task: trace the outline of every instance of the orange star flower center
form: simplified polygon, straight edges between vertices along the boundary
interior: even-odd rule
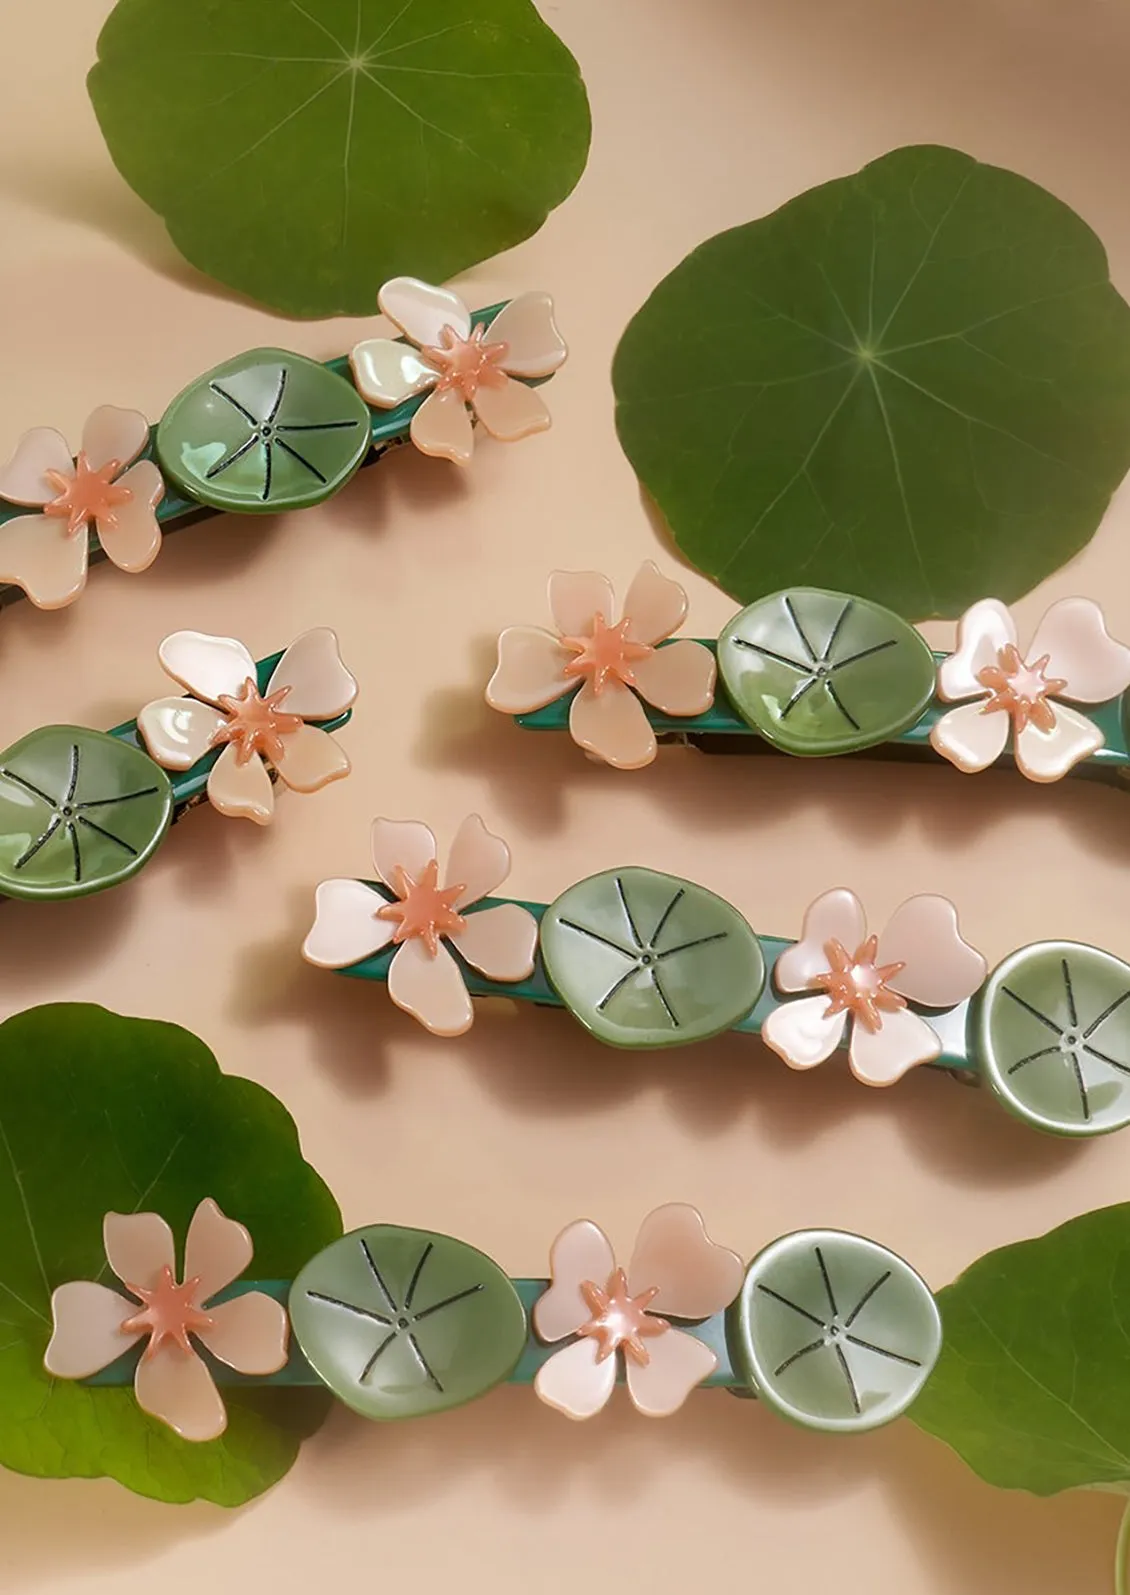
[[[631,623],[627,617],[615,626],[608,626],[603,615],[598,612],[594,617],[592,633],[586,637],[561,637],[561,644],[576,655],[564,667],[564,674],[571,678],[587,678],[595,694],[600,695],[610,680],[615,679],[629,686],[635,686],[634,663],[654,653],[653,647],[632,641],[628,635]]]
[[[142,1310],[122,1322],[121,1331],[125,1334],[148,1333],[150,1337],[144,1355],[151,1358],[166,1341],[171,1341],[187,1354],[193,1352],[187,1335],[212,1328],[214,1320],[198,1306],[199,1277],[191,1277],[178,1285],[170,1267],[165,1264],[156,1284],[149,1289],[129,1283],[128,1290],[144,1304]]]
[[[650,1287],[632,1298],[624,1269],[618,1268],[613,1272],[604,1288],[590,1281],[581,1282],[580,1291],[592,1316],[576,1331],[580,1336],[595,1337],[599,1342],[596,1361],[602,1362],[621,1348],[637,1365],[646,1366],[651,1359],[643,1340],[660,1335],[670,1327],[666,1320],[648,1313],[647,1308],[658,1293],[659,1287]]]
[[[902,961],[879,966],[876,962],[878,938],[872,935],[851,955],[838,939],[830,939],[825,945],[825,952],[830,964],[828,971],[815,977],[813,984],[827,992],[831,1000],[824,1017],[847,1011],[871,1033],[882,1029],[882,1013],[898,1011],[906,1006],[904,997],[889,989],[888,983],[906,966]]]
[[[301,716],[283,712],[281,706],[291,689],[288,685],[265,697],[261,697],[254,680],[248,678],[237,695],[219,695],[216,703],[227,718],[224,725],[217,727],[208,746],[215,747],[228,743],[235,744],[237,765],[246,765],[256,752],[275,763],[282,757],[285,746],[282,738],[299,730],[305,724]]]
[[[1051,655],[1045,654],[1029,665],[1025,662],[1015,645],[1009,644],[999,650],[996,665],[983,668],[977,675],[978,682],[991,692],[983,706],[982,713],[1005,711],[1011,715],[1015,735],[1031,724],[1043,732],[1053,731],[1055,724],[1055,712],[1048,699],[1062,692],[1068,684],[1065,680],[1046,676]]]
[[[377,911],[376,918],[399,921],[393,940],[396,945],[413,938],[421,939],[432,958],[438,954],[440,938],[464,929],[465,920],[454,908],[455,903],[466,889],[465,885],[457,884],[442,888],[437,886],[438,864],[433,858],[427,864],[417,880],[412,878],[402,866],[396,867],[396,879],[393,885],[398,901],[386,904]]]
[[[480,386],[502,387],[508,379],[499,366],[508,356],[509,346],[505,341],[485,342],[486,328],[480,324],[473,328],[468,338],[464,339],[448,324],[441,331],[439,345],[422,345],[422,352],[428,361],[442,372],[435,391],[456,390],[466,402],[472,401]]]
[[[67,519],[67,535],[74,536],[86,531],[91,521],[100,521],[112,529],[117,523],[116,509],[134,499],[132,490],[113,481],[121,469],[121,461],[110,460],[98,469],[91,468],[84,453],[79,453],[72,475],[50,469],[43,474],[58,496],[43,507],[45,515]]]

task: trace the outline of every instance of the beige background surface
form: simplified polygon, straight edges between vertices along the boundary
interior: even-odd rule
[[[1075,1147],[1042,1138],[930,1070],[884,1094],[855,1086],[839,1063],[796,1077],[750,1039],[634,1059],[591,1045],[565,1016],[489,1013],[462,1042],[432,1041],[373,990],[306,969],[297,957],[318,878],[365,872],[371,816],[426,817],[446,840],[467,810],[479,810],[514,846],[513,890],[544,901],[584,873],[625,861],[666,867],[726,892],[760,929],[793,935],[809,898],[838,882],[864,889],[877,922],[912,890],[950,891],[969,935],[993,960],[1030,937],[1078,936],[1130,958],[1130,809],[1124,796],[1072,782],[1037,790],[1009,777],[767,760],[750,767],[670,752],[636,778],[590,766],[565,739],[530,740],[480,704],[495,634],[505,623],[542,620],[547,570],[596,565],[623,585],[645,555],[670,566],[614,437],[608,368],[619,330],[658,279],[701,239],[902,143],[939,140],[1027,173],[1075,205],[1109,244],[1116,281],[1130,291],[1130,223],[1124,174],[1130,12],[1117,0],[568,0],[542,9],[583,63],[596,127],[587,176],[536,239],[464,280],[472,304],[541,286],[555,293],[573,358],[549,390],[555,431],[514,449],[484,445],[468,474],[407,453],[363,475],[329,507],[268,523],[223,518],[176,536],[143,578],[100,567],[75,609],[49,616],[22,605],[0,617],[0,742],[55,720],[110,726],[164,689],[154,650],[178,626],[239,634],[261,655],[312,624],[333,624],[364,689],[347,741],[356,773],[314,799],[286,798],[270,832],[201,811],[130,889],[64,907],[14,905],[0,925],[0,1003],[6,1011],[65,997],[184,1022],[208,1040],[228,1070],[260,1079],[286,1102],[351,1224],[381,1219],[460,1232],[517,1273],[542,1272],[550,1238],[573,1216],[596,1217],[625,1246],[649,1206],[671,1198],[696,1202],[717,1236],[749,1254],[779,1232],[814,1222],[860,1229],[904,1252],[939,1286],[981,1252],[1128,1194],[1126,1138]],[[702,1394],[666,1423],[639,1419],[621,1397],[600,1420],[573,1426],[516,1388],[447,1417],[398,1428],[367,1426],[341,1409],[277,1490],[246,1511],[157,1507],[107,1483],[47,1483],[0,1475],[0,1589],[100,1595],[138,1578],[172,1595],[247,1586],[566,1593],[607,1584],[669,1592],[694,1585],[850,1595],[1090,1595],[1107,1590],[1119,1505],[1099,1495],[1042,1502],[984,1487],[946,1450],[905,1423],[853,1442],[796,1433],[756,1407]],[[48,421],[73,435],[101,400],[159,412],[187,380],[241,348],[273,340],[322,358],[348,348],[370,324],[286,325],[232,300],[189,273],[106,159],[82,86],[109,0],[3,0],[0,36],[0,438]],[[1130,637],[1130,500],[1123,494],[1087,554],[1021,607],[1030,622],[1050,598],[1080,591],[1103,598],[1116,634]],[[688,574],[698,632],[712,635],[734,606]]]

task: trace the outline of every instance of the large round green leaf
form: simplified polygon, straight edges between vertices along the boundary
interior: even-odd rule
[[[577,62],[525,0],[235,0],[120,0],[103,28],[87,85],[113,160],[128,183],[164,218],[174,242],[196,268],[267,305],[296,315],[373,314],[381,281],[404,273],[439,282],[528,238],[573,188],[585,166],[591,124]]]
[[[807,192],[772,214],[707,240],[659,285],[625,331],[614,365],[618,431],[625,451],[689,559],[742,603],[801,582],[868,596],[909,617],[954,616],[986,593],[1011,601],[1066,562],[1092,535],[1130,461],[1130,309],[1111,285],[1103,246],[1077,214],[1034,183],[950,149],[913,146],[893,152],[855,174]]]
[[[41,1477],[111,1477],[139,1493],[168,1501],[206,1500],[235,1506],[265,1490],[291,1467],[301,1438],[319,1424],[329,1407],[323,1392],[226,1386],[229,1425],[220,1440],[188,1443],[137,1407],[131,1387],[108,1388],[49,1378],[41,1361],[51,1333],[50,1292],[63,1282],[108,1276],[101,1232],[105,1212],[157,1211],[168,1221],[181,1245],[197,1203],[208,1195],[249,1229],[255,1245],[254,1276],[261,1280],[291,1278],[311,1255],[341,1233],[340,1215],[327,1187],[302,1156],[294,1123],[280,1103],[258,1084],[223,1073],[204,1044],[176,1025],[119,1017],[93,1005],[54,1005],[31,1010],[0,1024],[0,1319],[0,1465]]]

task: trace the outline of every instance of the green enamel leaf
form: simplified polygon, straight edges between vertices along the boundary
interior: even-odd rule
[[[943,147],[896,149],[853,175],[810,190],[770,215],[707,240],[660,283],[624,333],[614,364],[618,432],[625,451],[689,560],[743,604],[801,581],[866,596],[910,617],[955,616],[986,593],[1014,600],[1069,560],[1092,536],[1130,461],[1130,309],[1112,286],[1103,246],[1079,216],[1028,180]]]
[[[1120,1204],[1078,1217],[1040,1238],[1011,1245],[983,1256],[939,1295],[946,1343],[936,1371],[911,1413],[916,1423],[951,1446],[975,1472],[992,1484],[1047,1495],[1076,1487],[1125,1486],[1130,1482],[1130,1383],[1125,1376],[1130,1328],[1130,1204]]]
[[[376,1224],[346,1235],[311,1260],[293,1283],[289,1304],[294,1331],[305,1357],[325,1383],[343,1402],[367,1418],[382,1420],[421,1416],[470,1402],[507,1378],[519,1361],[527,1339],[526,1313],[512,1283],[491,1259],[469,1245],[437,1233]]]
[[[172,820],[173,796],[168,776],[144,753],[105,733],[69,725],[37,729],[0,755],[0,894],[20,898],[66,898],[87,895],[119,884],[139,872],[160,844]]]
[[[592,876],[574,885],[549,906],[541,921],[540,944],[547,975],[568,1008],[591,1033],[608,1044],[633,1048],[654,1048],[684,1045],[716,1035],[743,1019],[752,1009],[765,983],[765,965],[758,940],[742,916],[721,898],[697,885],[644,868],[629,867]]]
[[[118,0],[100,35],[88,89],[112,158],[127,182],[164,219],[174,242],[195,267],[261,303],[294,315],[374,314],[378,285],[401,273],[440,282],[532,235],[572,190],[584,168],[591,131],[587,100],[577,63],[525,0],[237,0]]]
[[[935,1299],[917,1273],[897,1255],[867,1239],[837,1231],[809,1229],[782,1237],[764,1250],[750,1263],[742,1291],[728,1316],[728,1337],[735,1368],[762,1399],[785,1417],[807,1428],[841,1432],[859,1432],[884,1425],[903,1413],[918,1396],[937,1361],[941,1345],[941,1324]]]
[[[295,1127],[282,1105],[258,1084],[223,1073],[204,1044],[176,1025],[118,1017],[94,1005],[54,1005],[30,1010],[0,1025],[0,1328],[0,1465],[40,1477],[111,1477],[142,1495],[179,1503],[200,1498],[231,1507],[258,1495],[289,1470],[303,1436],[318,1426],[329,1407],[324,1393],[225,1386],[229,1425],[220,1440],[188,1443],[137,1407],[131,1387],[100,1388],[48,1377],[41,1362],[51,1331],[50,1292],[68,1280],[107,1278],[100,1226],[107,1210],[160,1212],[182,1245],[195,1206],[208,1195],[249,1229],[255,1244],[254,1273],[258,1279],[291,1278],[309,1257],[341,1232],[340,1214],[326,1185],[302,1158]]]
[[[766,598],[746,608],[731,620],[718,638],[718,662],[723,681],[734,706],[751,727],[776,746],[793,755],[828,755],[855,752],[893,738],[917,721],[934,693],[935,663],[928,645],[916,630],[886,608],[843,594],[808,588],[795,588]]]

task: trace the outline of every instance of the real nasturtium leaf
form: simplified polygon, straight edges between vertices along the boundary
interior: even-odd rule
[[[379,284],[401,273],[439,282],[529,237],[570,193],[585,167],[590,131],[588,103],[577,63],[528,0],[267,0],[118,0],[100,35],[88,89],[113,160],[126,180],[164,219],[174,242],[196,268],[266,305],[294,315],[373,314]]]
[[[951,1446],[973,1470],[993,1485],[1047,1495],[1076,1487],[1130,1487],[1130,1204],[1119,1204],[1074,1219],[1040,1238],[1011,1245],[983,1256],[939,1295],[945,1343],[936,1371],[910,1413],[915,1422]]]
[[[281,1104],[257,1083],[223,1074],[204,1043],[175,1025],[116,1016],[95,1005],[59,1005],[31,1009],[0,1025],[0,1453],[0,1465],[39,1477],[110,1476],[140,1494],[178,1503],[200,1498],[231,1507],[256,1496],[284,1475],[297,1456],[300,1439],[319,1425],[330,1403],[325,1393],[224,1385],[229,1427],[219,1440],[191,1444],[137,1407],[131,1387],[97,1388],[48,1376],[41,1361],[51,1333],[50,1292],[69,1280],[110,1281],[101,1234],[105,1212],[153,1211],[166,1218],[180,1247],[198,1201],[211,1195],[227,1215],[247,1225],[254,1242],[256,1279],[288,1279],[341,1232],[340,1214],[328,1188],[302,1156],[294,1123]]]
[[[801,582],[871,598],[910,618],[957,615],[979,597],[1019,598],[1089,541],[1130,462],[1130,309],[1110,283],[1106,251],[1091,229],[1063,203],[1031,181],[944,147],[911,147],[894,151],[852,175],[812,189],[768,216],[708,239],[662,281],[626,329],[613,364],[618,430],[624,450],[690,561],[743,604]]]

